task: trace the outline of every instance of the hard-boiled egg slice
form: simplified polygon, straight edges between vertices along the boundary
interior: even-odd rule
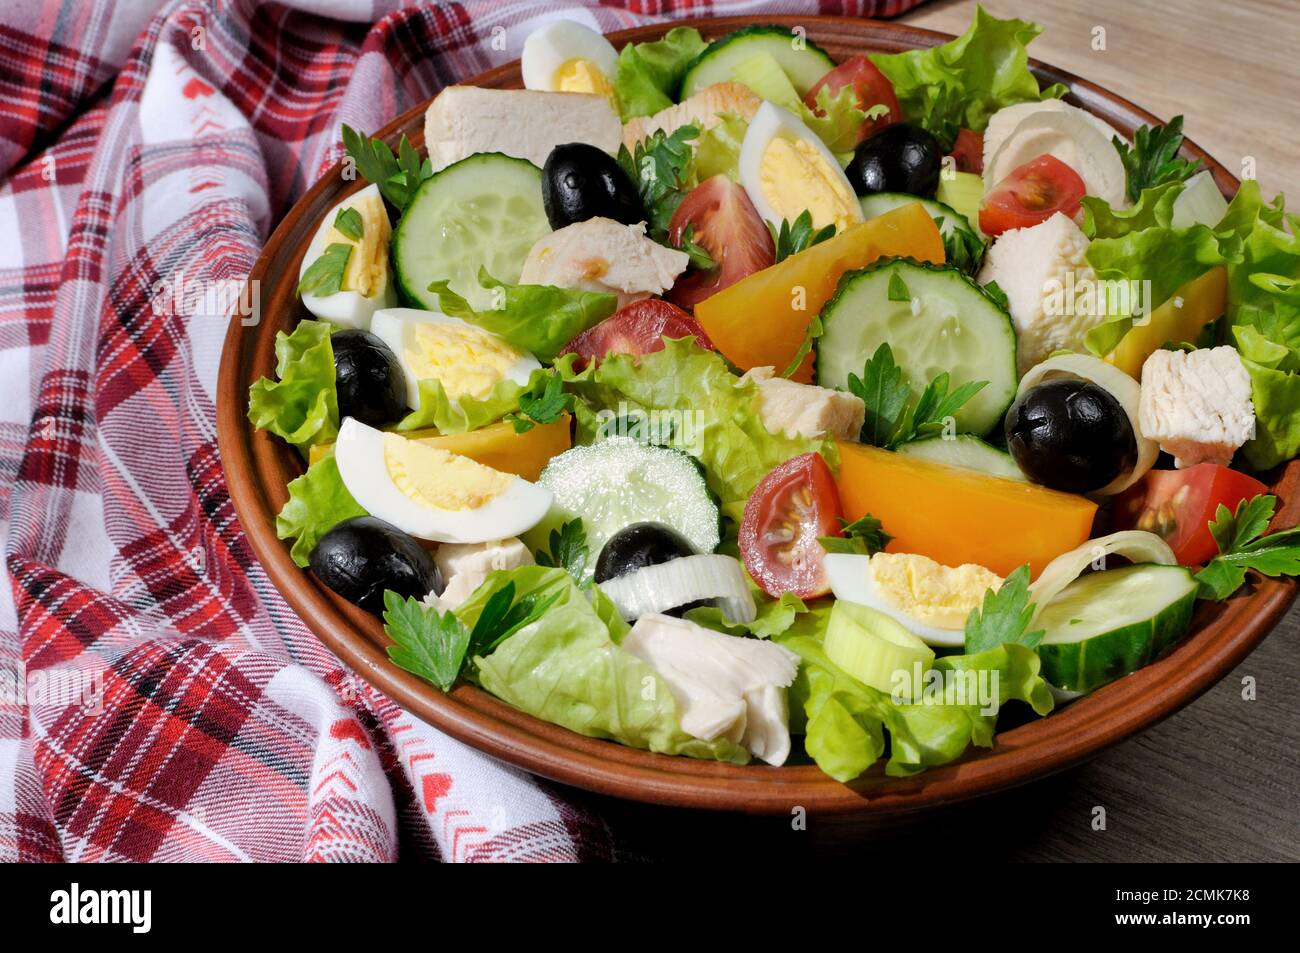
[[[531,90],[598,94],[613,100],[615,96],[613,85],[617,70],[617,52],[605,37],[586,26],[566,19],[550,23],[532,32],[525,41],[521,57],[521,71],[525,88]]]
[[[836,598],[860,604],[887,614],[929,645],[950,647],[963,645],[965,621],[971,610],[980,605],[987,590],[1001,585],[1003,579],[984,567],[972,564],[951,568],[919,554],[881,553],[871,555],[827,554],[824,560],[826,574]]]
[[[436,312],[404,308],[388,308],[374,314],[369,329],[388,345],[397,357],[406,379],[408,405],[414,409],[419,408],[419,380],[439,380],[448,398],[453,401],[465,397],[479,399],[486,397],[498,382],[508,379],[525,386],[532,372],[541,366],[534,356],[515,348],[498,336],[460,319]]]
[[[532,528],[546,515],[553,498],[548,489],[420,441],[372,428],[349,417],[343,421],[334,451],[340,475],[347,490],[367,512],[418,538],[453,543],[479,543],[516,536]]]
[[[753,116],[741,146],[738,165],[740,181],[760,215],[777,227],[783,221],[793,221],[805,210],[810,212],[814,229],[833,224],[838,232],[863,220],[860,204],[842,168],[825,144],[792,113],[765,100]]]
[[[302,261],[299,280],[332,243],[352,245],[340,291],[328,296],[302,295],[303,305],[315,316],[342,326],[367,330],[375,310],[396,306],[397,298],[390,270],[388,255],[391,227],[378,186],[370,185],[345,199],[332,208],[321,222]],[[361,218],[361,235],[357,240],[342,233],[336,226],[337,215],[345,209],[355,209]]]

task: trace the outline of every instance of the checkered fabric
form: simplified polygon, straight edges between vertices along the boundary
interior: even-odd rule
[[[0,860],[552,860],[617,859],[620,842],[585,799],[476,752],[412,717],[346,670],[286,606],[252,557],[231,506],[216,447],[213,395],[230,302],[218,289],[238,287],[277,219],[335,157],[340,121],[372,131],[448,83],[517,57],[524,36],[541,21],[562,15],[608,31],[658,19],[714,13],[895,15],[918,1],[629,0],[621,6],[495,0],[402,7],[363,0],[294,0],[286,4],[200,0],[10,0],[0,6],[0,515],[9,585],[0,588]]]

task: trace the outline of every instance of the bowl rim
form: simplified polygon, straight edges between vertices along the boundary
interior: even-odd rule
[[[460,741],[533,773],[594,792],[647,803],[752,814],[788,814],[795,807],[831,814],[884,815],[918,811],[1005,789],[1071,767],[1181,709],[1218,682],[1270,632],[1297,595],[1297,580],[1262,579],[1224,603],[1200,603],[1189,635],[1166,656],[1046,717],[998,733],[992,749],[971,747],[958,761],[906,778],[885,777],[880,763],[848,785],[832,780],[812,764],[776,768],[755,763],[737,766],[651,753],[579,734],[524,714],[476,687],[461,682],[448,695],[388,662],[381,622],[339,598],[292,562],[287,545],[275,536],[275,516],[287,495],[284,485],[303,468],[292,448],[263,431],[255,431],[246,419],[249,383],[273,371],[273,333],[296,322],[301,307],[291,293],[299,263],[321,214],[343,196],[366,185],[362,180],[345,182],[339,162],[323,174],[285,214],[251,269],[245,294],[255,297],[262,320],[253,322],[236,310],[225,335],[217,388],[218,448],[232,501],[254,557],[291,608],[349,668],[409,711]],[[953,36],[898,23],[832,16],[770,16],[760,21],[790,28],[805,27],[809,39],[832,50],[889,52],[941,44]],[[1135,124],[1159,122],[1149,112],[1093,83],[1031,58],[1030,67],[1042,83],[1066,83],[1072,100],[1130,133]],[[711,38],[754,23],[754,17],[724,17],[648,25],[608,34],[614,44],[656,38],[672,26],[693,26]],[[1299,460],[1281,466],[1270,486],[1283,502],[1273,528],[1300,523]],[[394,119],[374,134],[393,144],[403,131],[422,146],[424,102]],[[513,60],[464,81],[468,85],[518,87],[519,63]],[[1228,196],[1239,184],[1226,168],[1188,140],[1183,154],[1201,159]]]

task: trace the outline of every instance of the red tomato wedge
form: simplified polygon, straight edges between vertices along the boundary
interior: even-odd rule
[[[1168,542],[1180,564],[1190,566],[1203,564],[1219,552],[1208,525],[1215,517],[1219,504],[1234,512],[1239,502],[1268,492],[1266,485],[1247,475],[1216,464],[1204,463],[1182,470],[1153,470],[1115,499],[1113,517],[1116,529],[1134,528],[1156,533]]]
[[[983,150],[984,140],[981,134],[966,128],[961,128],[949,153],[954,159],[956,171],[983,174]]]
[[[860,55],[849,58],[828,72],[809,89],[804,98],[805,105],[821,116],[817,106],[817,96],[824,87],[834,97],[845,85],[852,86],[856,94],[858,107],[865,111],[875,105],[883,104],[889,108],[888,114],[864,123],[858,135],[858,143],[886,126],[902,120],[903,114],[891,82],[866,56]]]
[[[589,361],[597,361],[611,353],[642,355],[662,350],[664,337],[675,339],[692,335],[702,347],[712,350],[713,346],[707,335],[694,318],[680,307],[659,299],[647,299],[626,305],[609,317],[585,331],[568,344],[561,353],[577,353],[580,357],[575,363],[575,370],[583,370]]]
[[[819,537],[840,535],[842,509],[833,474],[822,457],[816,453],[807,453],[791,459],[773,469],[761,480],[746,504],[739,532],[739,546],[744,564],[750,575],[764,592],[774,597],[790,591],[801,598],[820,596],[830,592],[823,565],[825,551],[819,541]]]
[[[1085,182],[1072,168],[1050,155],[1044,154],[1015,169],[986,195],[981,206],[979,218],[980,229],[988,235],[995,236],[1012,229],[1031,227],[1045,221],[1058,211],[1072,218],[1080,209],[1081,200],[1086,193]]]
[[[774,264],[775,251],[771,234],[754,207],[743,187],[720,174],[705,180],[685,197],[670,220],[669,238],[673,245],[680,245],[689,226],[692,240],[707,250],[718,266],[714,269],[689,273],[677,281],[667,295],[676,304],[689,308],[747,276]]]

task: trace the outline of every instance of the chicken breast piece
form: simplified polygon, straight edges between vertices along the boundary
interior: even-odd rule
[[[855,395],[815,385],[801,383],[776,376],[774,367],[757,367],[749,370],[741,379],[757,382],[760,394],[760,417],[768,431],[781,432],[790,437],[818,438],[829,435],[848,440],[858,440],[865,418],[865,402]]]
[[[520,282],[618,294],[618,307],[670,290],[678,276],[686,269],[689,259],[685,253],[664,247],[645,236],[645,224],[625,225],[607,218],[593,218],[567,226],[540,239],[529,252],[521,273]]]
[[[1161,449],[1173,455],[1179,469],[1205,462],[1229,465],[1235,452],[1254,435],[1255,421],[1250,380],[1236,350],[1228,346],[1190,351],[1157,350],[1145,362],[1142,371],[1139,424],[1144,436],[1159,443]]]
[[[622,125],[608,98],[596,94],[492,89],[467,86],[451,86],[444,89],[429,106],[425,116],[425,143],[434,172],[478,152],[499,152],[527,160],[542,167],[555,145],[578,142],[592,144],[613,156],[620,146]]]
[[[680,103],[666,108],[648,117],[636,117],[629,120],[622,128],[622,142],[631,152],[636,144],[658,131],[669,134],[686,125],[693,125],[702,132],[720,124],[725,114],[734,114],[747,121],[751,119],[761,103],[761,99],[742,83],[727,82],[712,85],[701,90]]]

